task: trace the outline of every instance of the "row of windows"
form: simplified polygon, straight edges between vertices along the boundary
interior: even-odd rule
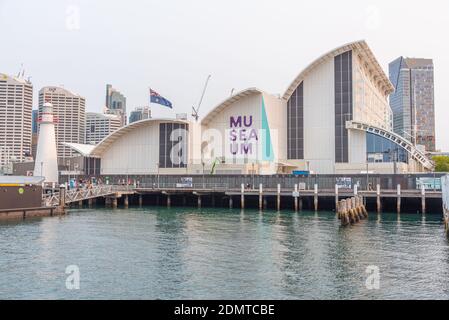
[[[352,81],[352,51],[349,51],[334,57],[335,95],[335,154],[337,163],[346,163],[349,161],[348,148],[348,131],[346,128],[346,122],[352,119],[353,109],[352,92],[353,88]]]
[[[187,124],[171,123],[161,123],[159,127],[159,140],[160,144],[159,151],[159,168],[187,168],[187,152],[188,126]]]
[[[287,109],[287,117],[288,121],[287,125],[288,129],[287,137],[288,141],[288,159],[304,159],[304,140],[303,142],[304,135],[304,94],[303,81],[296,89],[293,93],[288,102]]]

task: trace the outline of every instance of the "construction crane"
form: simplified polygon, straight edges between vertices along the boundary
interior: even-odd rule
[[[201,106],[206,90],[210,79],[211,77],[211,75],[208,75],[208,76],[203,89],[200,100],[197,107],[196,108],[192,106],[192,117],[196,120],[194,121],[198,121],[199,117],[199,110]]]

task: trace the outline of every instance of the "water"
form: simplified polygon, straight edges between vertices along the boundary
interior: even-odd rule
[[[67,216],[18,222],[0,222],[0,299],[325,299],[449,299],[449,244],[444,232],[440,215],[403,215],[399,217],[395,214],[371,215],[370,219],[348,228],[341,228],[334,213],[321,213],[265,212],[216,209],[158,208],[123,210],[71,210]],[[70,265],[77,265],[80,271],[80,290],[66,289],[66,268]],[[378,266],[380,271],[380,290],[368,290],[365,283],[367,266]]]

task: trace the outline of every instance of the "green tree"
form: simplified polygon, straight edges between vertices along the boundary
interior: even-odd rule
[[[435,163],[435,171],[438,172],[449,172],[449,157],[447,156],[434,156],[433,159]]]

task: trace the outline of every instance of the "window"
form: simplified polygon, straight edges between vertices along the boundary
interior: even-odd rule
[[[334,58],[335,95],[335,154],[337,163],[347,163],[349,158],[348,153],[348,131],[346,128],[346,122],[352,120],[353,111],[352,74],[352,51],[348,51]]]
[[[303,82],[301,82],[292,95],[289,100],[287,104],[287,134],[288,159],[304,159],[304,121],[303,117],[304,113],[304,97]]]

